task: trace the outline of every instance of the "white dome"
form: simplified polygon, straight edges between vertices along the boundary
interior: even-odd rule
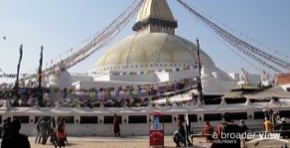
[[[196,62],[197,46],[191,42],[181,37],[172,34],[162,33],[139,33],[141,34],[132,35],[124,39],[118,43],[106,52],[96,63],[94,69],[103,68],[113,68],[116,66],[142,64],[192,64]],[[204,51],[200,50],[200,55],[202,65],[216,66],[213,61]]]

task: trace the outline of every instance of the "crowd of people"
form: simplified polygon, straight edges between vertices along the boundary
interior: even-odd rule
[[[279,112],[276,112],[271,109],[269,110],[263,109],[264,117],[264,128],[266,132],[272,132],[273,130],[280,131],[281,135],[281,137],[290,137],[290,123],[286,121],[286,118],[284,117],[280,117]]]
[[[66,122],[64,118],[62,118],[57,124],[54,117],[46,116],[44,117],[40,117],[38,121],[36,123],[36,131],[37,131],[35,139],[35,144],[40,144],[44,145],[47,144],[48,139],[52,145],[53,144],[55,148],[60,147],[58,148],[65,147],[68,143],[66,129]],[[8,117],[8,118],[4,120],[3,130],[1,134],[2,139],[1,148],[15,148],[19,147],[24,148],[30,148],[30,144],[27,136],[20,133],[19,134],[20,127],[21,129],[21,124],[20,120],[16,119],[12,121],[10,117]],[[121,136],[120,131],[120,118],[115,112],[113,120],[113,132],[115,137],[119,137]]]
[[[240,120],[239,123],[235,122],[231,116],[231,114],[226,112],[227,113],[222,114],[222,122],[215,128],[211,125],[209,121],[206,121],[204,127],[199,134],[190,133],[192,132],[188,133],[188,129],[185,128],[183,124],[183,118],[178,118],[177,123],[177,129],[174,133],[173,137],[173,141],[175,142],[177,147],[186,146],[192,145],[193,141],[187,138],[191,137],[191,139],[195,136],[201,136],[205,137],[207,143],[211,143],[211,148],[246,148],[246,141],[251,139],[247,139],[247,134],[254,132],[262,132],[266,134],[274,132],[279,132],[281,137],[290,137],[290,123],[286,121],[286,118],[279,119],[276,117],[280,115],[272,110],[268,110],[264,109],[263,111],[264,115],[264,121],[263,126],[264,124],[263,130],[254,131],[249,129],[244,120]]]
[[[189,80],[185,79],[185,80],[158,86],[156,85],[146,85],[130,86],[114,88],[107,88],[91,89],[87,90],[83,89],[79,90],[67,89],[66,88],[62,90],[54,88],[46,88],[42,91],[43,93],[43,98],[41,104],[39,101],[39,90],[35,89],[20,89],[19,93],[17,98],[13,90],[0,90],[0,99],[10,101],[12,106],[21,107],[31,107],[36,106],[53,107],[59,104],[64,107],[99,107],[102,105],[105,107],[119,107],[130,106],[134,107],[147,106],[150,101],[157,100],[161,98],[167,98],[176,95],[186,93],[192,88],[192,84]],[[174,105],[172,104],[165,104],[168,105]]]
[[[250,132],[250,130],[247,125],[246,125],[244,120],[240,120],[238,124],[233,121],[232,118],[229,113],[224,113],[222,116],[222,122],[215,128],[211,125],[209,121],[206,121],[204,127],[200,133],[202,135],[206,138],[206,142],[212,143],[211,148],[236,148],[245,147],[246,137],[232,136],[224,136],[222,135],[227,135],[240,133],[241,136],[244,133]],[[190,134],[186,133],[188,130],[184,127],[182,118],[178,118],[177,125],[177,129],[174,133],[173,140],[176,144],[177,147],[186,146],[192,145],[193,141],[189,140]],[[272,123],[268,118],[265,118],[264,127],[265,132],[272,132],[273,128]]]
[[[65,119],[61,119],[56,125],[54,117],[41,117],[37,123],[36,125],[37,133],[35,140],[35,143],[38,144],[46,144],[48,139],[50,138],[50,141],[55,147],[60,146],[58,147],[63,147],[68,143],[67,138],[65,124]]]
[[[224,135],[234,133],[234,134],[247,132],[250,130],[242,119],[239,124],[236,124],[231,118],[229,113],[224,113],[222,116],[222,122],[216,127],[215,131],[214,128],[210,123],[209,121],[205,121],[205,125],[200,134],[205,136],[206,140],[206,142],[208,142],[212,143],[211,148],[239,148],[242,146],[240,145],[245,145],[245,139],[239,137],[231,136],[227,136],[225,137],[221,135],[224,134]],[[191,136],[185,132],[189,131],[184,128],[184,127],[182,118],[179,118],[177,122],[177,129],[174,133],[173,139],[176,144],[176,147],[187,146],[188,146],[192,145],[193,141],[190,140]]]
[[[47,140],[50,139],[50,142],[56,147],[54,148],[61,147],[59,148],[63,147],[68,143],[65,125],[65,119],[60,120],[56,125],[54,118],[46,116],[47,117],[42,117],[37,121],[36,126],[37,133],[35,139],[35,144],[43,144],[43,145],[47,144]],[[19,133],[19,131],[21,128],[21,121],[15,118],[12,122],[10,117],[8,117],[5,121],[4,123],[3,130],[1,134],[2,135],[2,139],[1,148],[30,148],[30,144],[27,136],[23,134]]]

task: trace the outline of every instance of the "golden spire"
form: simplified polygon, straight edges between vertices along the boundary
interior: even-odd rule
[[[169,7],[166,0],[143,0],[143,5],[139,12],[135,25],[133,26],[133,30],[139,32],[164,32],[172,34],[174,34],[174,30],[177,26],[177,21],[175,20]]]

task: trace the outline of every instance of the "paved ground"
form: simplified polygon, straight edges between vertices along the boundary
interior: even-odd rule
[[[66,147],[69,148],[148,148],[149,146],[149,141],[148,137],[122,137],[118,138],[112,137],[68,137],[69,143]],[[262,141],[249,143],[248,147],[251,148],[262,148],[266,147],[271,148],[277,148],[275,147],[281,148],[282,145],[284,146],[285,144],[281,144],[281,142],[270,140],[266,140],[268,141]],[[205,138],[195,138],[194,141],[194,147],[198,148],[205,147],[209,147],[210,144],[205,142]],[[52,147],[54,146],[49,143],[47,145],[35,144],[34,141],[35,137],[30,137],[29,139],[31,144],[31,148],[54,148]],[[165,147],[173,148],[175,145],[173,141],[171,136],[165,136],[164,143]],[[290,139],[287,139],[288,142],[290,142]],[[290,146],[289,143],[288,146]]]

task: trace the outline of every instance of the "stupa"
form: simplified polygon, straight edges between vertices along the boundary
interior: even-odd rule
[[[199,73],[196,67],[197,61],[197,47],[194,43],[175,34],[175,30],[178,26],[178,24],[172,13],[166,0],[144,0],[136,21],[132,28],[134,33],[120,41],[105,52],[101,57],[97,59],[95,66],[89,71],[89,77],[93,78],[93,80],[89,79],[74,80],[74,76],[72,76],[74,87],[88,89],[92,88],[109,87],[130,86],[146,84],[156,84],[166,82],[172,82],[187,78],[193,78]],[[228,74],[217,67],[212,59],[204,50],[200,49],[200,57],[202,68],[202,74],[201,78],[203,86],[203,90],[205,94],[215,94],[222,95],[230,91],[230,89],[236,85],[239,79],[236,74]]]
[[[135,33],[122,40],[110,49],[101,57],[97,61],[91,72],[91,74],[97,82],[98,80],[115,81],[122,81],[139,83],[148,82],[155,82],[172,81],[184,78],[189,78],[194,76],[195,72],[194,66],[197,61],[197,46],[191,42],[179,36],[175,35],[175,30],[178,25],[177,21],[175,20],[166,0],[145,0],[141,9],[138,14],[136,22],[133,27]],[[213,61],[202,49],[200,55],[202,64],[211,67],[216,67]]]

